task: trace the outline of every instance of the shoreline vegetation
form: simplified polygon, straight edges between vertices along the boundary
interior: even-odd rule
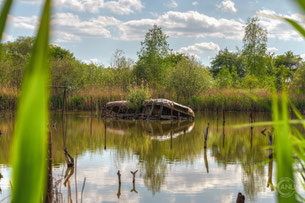
[[[243,111],[248,112],[252,111],[257,112],[271,112],[272,97],[272,93],[263,89],[255,89],[251,90],[245,89],[239,89],[235,90],[231,89],[214,89],[197,96],[193,96],[189,99],[176,101],[175,98],[168,96],[166,92],[158,93],[152,90],[150,92],[151,98],[166,98],[190,107],[195,111],[228,111]],[[104,109],[107,102],[121,100],[129,100],[129,92],[125,92],[120,90],[103,91],[98,89],[92,89],[82,90],[66,94],[65,103],[65,111],[89,111],[93,111],[95,115],[100,115]],[[14,111],[16,107],[18,96],[18,91],[9,89],[2,88],[0,91],[0,111],[4,111],[9,110]],[[63,89],[61,92],[50,96],[50,101],[49,108],[53,111],[61,111],[63,107],[64,97]],[[305,113],[305,94],[289,94],[290,101],[301,113]]]
[[[92,110],[96,112],[101,112],[107,102],[118,100],[128,100],[138,104],[149,98],[155,99],[160,98],[168,99],[190,107],[196,111],[250,111],[271,112],[272,92],[275,88],[279,95],[284,91],[288,90],[290,101],[300,112],[305,113],[305,63],[300,56],[288,51],[281,56],[267,51],[267,31],[260,26],[258,17],[248,19],[243,40],[243,47],[234,51],[226,49],[221,50],[212,58],[210,67],[202,65],[196,56],[177,52],[170,49],[167,40],[168,36],[156,25],[147,31],[136,61],[126,58],[122,50],[116,50],[113,54],[110,65],[106,66],[92,63],[88,64],[77,59],[70,51],[55,45],[49,45],[50,55],[50,98],[49,109],[54,110],[62,110],[65,96],[65,109],[77,111]],[[19,37],[14,41],[1,44],[0,71],[0,110],[15,110],[24,70],[28,62],[35,39],[31,37]]]

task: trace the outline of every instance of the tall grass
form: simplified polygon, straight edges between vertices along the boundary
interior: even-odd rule
[[[287,96],[285,92],[283,94],[281,103],[283,107],[279,108],[278,96],[273,96],[272,110],[273,116],[274,125],[275,141],[275,147],[277,168],[276,172],[277,176],[277,183],[279,184],[284,181],[289,183],[290,179],[293,183],[294,179],[293,168],[292,152],[292,148],[289,123],[289,118],[287,100]],[[280,193],[282,188],[278,188],[278,202],[296,202],[294,190],[292,195],[287,192],[287,196]],[[281,185],[277,186],[281,187]]]
[[[51,0],[46,0],[43,11],[37,36],[33,48],[29,64],[26,68],[25,71],[18,103],[17,115],[15,123],[15,128],[13,145],[12,150],[13,181],[12,188],[12,202],[41,202],[43,193],[45,188],[46,166],[47,138],[48,108],[48,95],[49,59],[48,54],[49,38],[50,24]],[[4,4],[0,17],[0,33],[2,37],[7,17],[13,0],[6,0]]]
[[[305,170],[304,166],[305,160],[304,152],[305,148],[305,140],[302,134],[295,128],[291,131],[289,122],[288,103],[287,95],[288,94],[284,93],[281,102],[282,106],[283,107],[279,108],[278,99],[277,95],[273,97],[272,108],[274,128],[275,140],[275,148],[277,168],[276,172],[277,174],[277,189],[278,193],[277,194],[278,202],[292,203],[297,202],[295,190],[296,185],[294,177],[296,175],[295,165],[293,159],[293,157],[300,162],[302,168],[300,173],[302,178],[300,180],[305,190],[305,178],[304,176]],[[295,21],[291,19],[283,17],[282,19],[289,23],[292,26],[305,38],[305,29],[301,26]],[[303,10],[305,13],[305,0],[295,0]],[[298,118],[302,121],[303,119],[301,115],[293,105],[291,106]],[[303,201],[305,200],[302,196],[298,194],[299,199]],[[302,123],[304,128],[305,130],[305,125],[303,121]]]

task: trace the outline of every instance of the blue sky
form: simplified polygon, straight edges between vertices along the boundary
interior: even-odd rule
[[[140,43],[148,29],[154,24],[162,27],[165,33],[169,36],[168,40],[171,49],[188,54],[196,55],[203,64],[209,65],[211,58],[215,56],[218,50],[226,48],[233,51],[238,47],[242,48],[243,31],[247,18],[258,15],[262,26],[268,30],[268,51],[280,54],[290,50],[305,57],[304,49],[305,45],[304,40],[287,24],[271,17],[275,15],[292,18],[302,23],[305,17],[293,0],[179,0],[55,0],[52,21],[52,43],[56,44],[73,52],[78,59],[87,62],[109,65],[111,60],[112,53],[117,49],[122,49],[127,57],[137,60],[137,53],[140,49]],[[35,34],[43,0],[18,0],[14,6],[10,15],[8,27],[5,33],[5,40],[13,40],[20,36],[31,36]]]

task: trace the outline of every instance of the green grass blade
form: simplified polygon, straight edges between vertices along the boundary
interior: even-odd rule
[[[287,99],[287,94],[283,92],[282,101],[281,116],[280,116],[277,96],[273,95],[273,103],[272,108],[274,124],[275,140],[275,144],[277,175],[277,182],[278,192],[277,194],[278,198],[278,202],[288,203],[293,202],[297,202],[296,199],[295,192],[290,196],[286,196],[280,193],[282,185],[280,183],[288,179],[293,183],[294,181],[293,169],[292,150],[292,146],[290,138],[289,119]],[[283,123],[280,126],[278,123],[281,119]]]
[[[9,12],[12,4],[13,0],[6,0],[3,4],[3,5],[0,16],[0,41],[1,43],[2,39],[6,23]]]
[[[45,188],[46,167],[47,139],[48,107],[48,88],[49,62],[48,54],[49,38],[50,22],[51,0],[46,0],[43,11],[41,21],[36,40],[33,47],[31,58],[29,64],[26,68],[21,89],[21,92],[18,105],[13,146],[12,150],[13,168],[13,189],[12,202],[32,203],[41,202],[43,193]]]
[[[301,26],[295,21],[291,19],[287,18],[283,18],[283,20],[284,20],[290,24],[292,26],[305,38],[305,29]]]
[[[297,2],[303,10],[305,13],[305,0],[296,0]]]

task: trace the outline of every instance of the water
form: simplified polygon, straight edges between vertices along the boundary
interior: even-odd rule
[[[244,123],[249,123],[249,113],[226,113],[226,121],[224,129],[221,113],[219,117],[218,126],[216,113],[205,113],[197,114],[194,122],[187,121],[175,122],[172,127],[170,122],[150,121],[115,121],[107,120],[107,132],[105,137],[104,119],[87,117],[88,113],[70,113],[63,119],[60,114],[52,113],[51,117],[53,140],[53,175],[56,192],[56,197],[64,202],[69,202],[70,198],[74,202],[92,202],[216,202],[235,202],[238,192],[242,192],[246,198],[246,202],[276,202],[276,192],[267,184],[269,180],[275,184],[275,164],[268,159],[269,153],[264,147],[268,145],[268,137],[264,137],[260,132],[265,127],[254,127],[251,134],[251,127],[233,129],[232,125]],[[9,114],[0,120],[0,128],[4,133],[0,138],[0,172],[3,177],[0,181],[0,201],[8,202],[10,194],[10,179],[11,169],[9,161],[10,144],[12,140],[13,124],[14,119]],[[75,169],[67,169],[63,150],[65,146],[75,159]],[[255,113],[255,121],[267,121],[271,119],[270,114]],[[208,122],[210,122],[207,149],[204,151],[204,133]],[[133,185],[131,171],[137,170],[135,184]],[[120,169],[122,183],[119,188],[117,173]]]

